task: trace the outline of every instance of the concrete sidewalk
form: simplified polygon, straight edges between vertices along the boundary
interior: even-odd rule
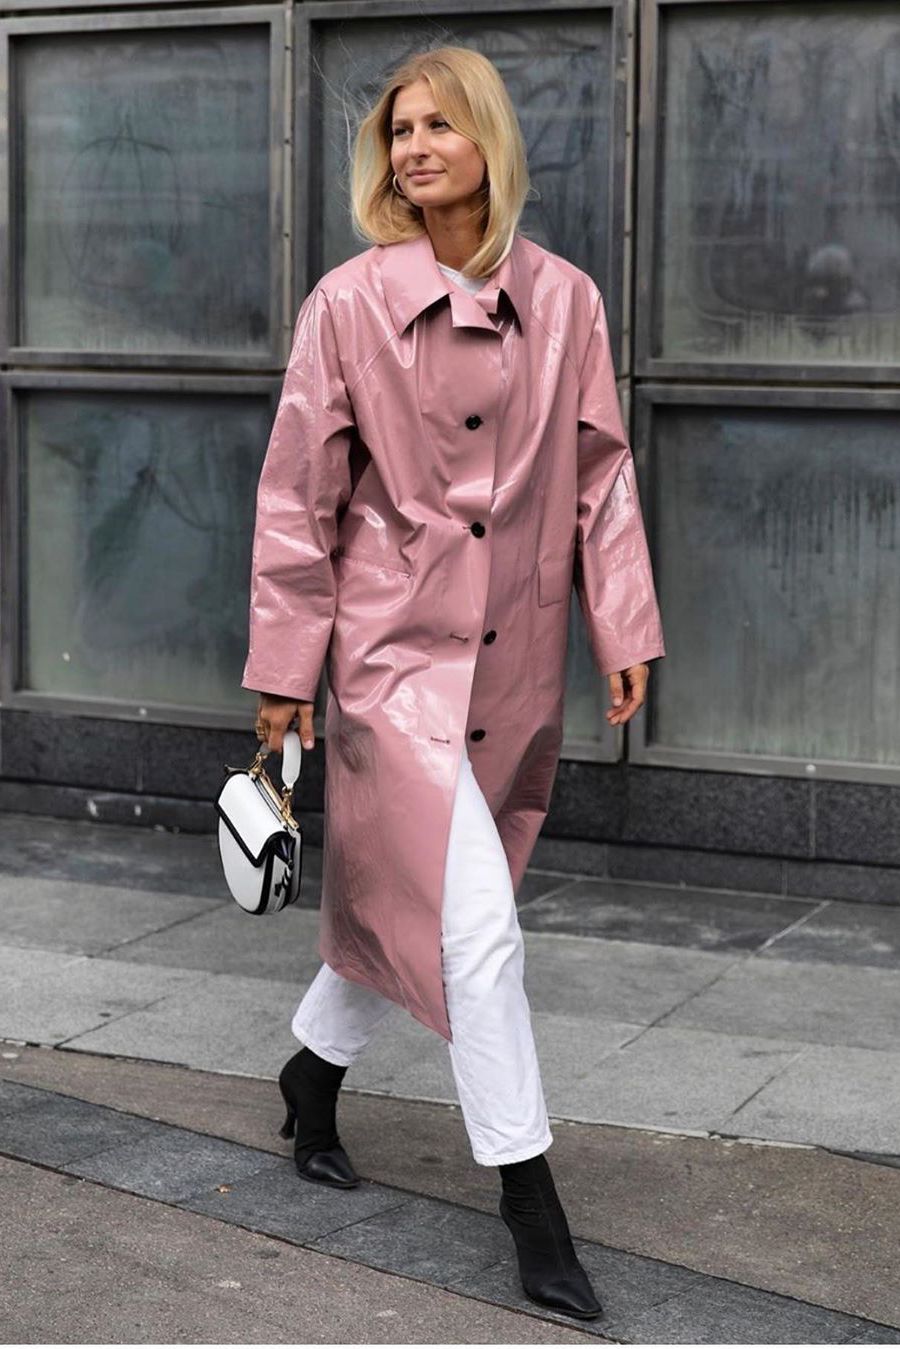
[[[519,891],[520,919],[526,934],[526,979],[550,1112],[578,1121],[812,1144],[861,1153],[900,1157],[900,906],[819,901],[582,879],[531,870]],[[303,907],[260,920],[242,913],[224,892],[214,838],[7,815],[0,823],[0,972],[5,988],[0,1035],[97,1052],[170,1062],[205,1070],[273,1077],[296,1044],[289,1030],[291,1013],[317,970],[319,852],[306,849]],[[445,1041],[395,1007],[345,1078],[345,1087],[453,1103],[457,1100]]]
[[[396,1007],[345,1079],[340,1130],[366,1182],[366,1212],[339,1209],[349,1194],[318,1191],[293,1176],[274,1076],[295,1045],[290,1014],[320,964],[316,950],[319,855],[306,850],[303,907],[260,921],[241,913],[223,890],[214,838],[9,815],[0,820],[0,1037],[0,1150],[9,1158],[1,1181],[30,1214],[48,1203],[78,1226],[63,1174],[102,1212],[112,1246],[85,1234],[81,1252],[86,1287],[128,1256],[129,1231],[166,1226],[215,1250],[217,1231],[238,1262],[258,1260],[253,1243],[287,1242],[299,1272],[314,1268],[334,1301],[301,1300],[292,1313],[278,1276],[272,1278],[272,1315],[248,1338],[242,1311],[230,1325],[209,1264],[208,1306],[184,1269],[183,1296],[152,1295],[156,1320],[118,1302],[127,1340],[167,1338],[155,1331],[183,1320],[185,1340],[339,1342],[349,1325],[367,1342],[539,1342],[543,1337],[644,1342],[900,1343],[900,1298],[895,1269],[900,1220],[899,908],[602,881],[530,871],[518,896],[527,949],[526,976],[554,1133],[551,1161],[573,1227],[607,1310],[599,1324],[550,1317],[522,1298],[496,1206],[497,1176],[471,1161],[444,1042]],[[355,1310],[360,1278],[398,1313],[385,1327]],[[27,1278],[5,1309],[23,1343],[54,1338],[28,1328]],[[36,1232],[14,1220],[5,1242],[33,1247]],[[84,1338],[99,1339],[100,1301],[85,1311]],[[459,1267],[447,1250],[469,1253]]]

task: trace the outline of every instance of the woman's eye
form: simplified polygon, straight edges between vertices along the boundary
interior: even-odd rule
[[[449,128],[449,123],[443,119],[432,119],[430,124],[432,127],[436,126]],[[408,128],[400,127],[394,127],[392,130],[392,134],[395,138],[405,133]]]

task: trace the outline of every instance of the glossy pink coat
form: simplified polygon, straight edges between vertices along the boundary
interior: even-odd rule
[[[241,684],[247,688],[312,701],[324,664],[327,674],[325,824],[319,954],[336,972],[378,991],[450,1040],[441,966],[441,914],[446,846],[463,739],[498,828],[517,888],[547,812],[561,749],[569,602],[574,581],[599,676],[663,655],[664,643],[629,444],[621,421],[603,299],[587,273],[521,235],[481,292],[472,297],[441,274],[427,233],[411,241],[370,248],[326,273],[302,304],[259,485],[252,560],[249,652]]]

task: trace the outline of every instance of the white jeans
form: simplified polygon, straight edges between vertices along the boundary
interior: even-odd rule
[[[449,837],[442,906],[442,968],[453,1041],[447,1043],[460,1104],[475,1162],[491,1166],[523,1160],[545,1151],[552,1141],[523,979],[524,947],[507,860],[493,819],[463,745]],[[396,1004],[373,990],[340,975],[323,963],[295,1012],[291,1027],[294,1036],[320,1057],[347,1066],[364,1049],[377,1025]]]

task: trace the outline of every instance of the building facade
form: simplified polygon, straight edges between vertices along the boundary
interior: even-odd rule
[[[351,129],[389,69],[412,50],[449,41],[478,47],[501,69],[521,117],[533,185],[521,229],[590,273],[605,294],[624,414],[634,448],[668,647],[641,715],[614,733],[606,726],[607,686],[594,670],[573,594],[565,746],[553,806],[534,862],[612,875],[778,892],[900,900],[900,14],[890,0],[359,0],[274,4],[31,4],[0,4],[3,81],[3,408],[0,705],[0,807],[193,831],[211,830],[222,767],[253,756],[255,696],[241,689],[255,489],[300,302],[322,272],[365,246],[350,230],[347,175]],[[311,841],[321,838],[322,746],[306,758],[296,798]]]

